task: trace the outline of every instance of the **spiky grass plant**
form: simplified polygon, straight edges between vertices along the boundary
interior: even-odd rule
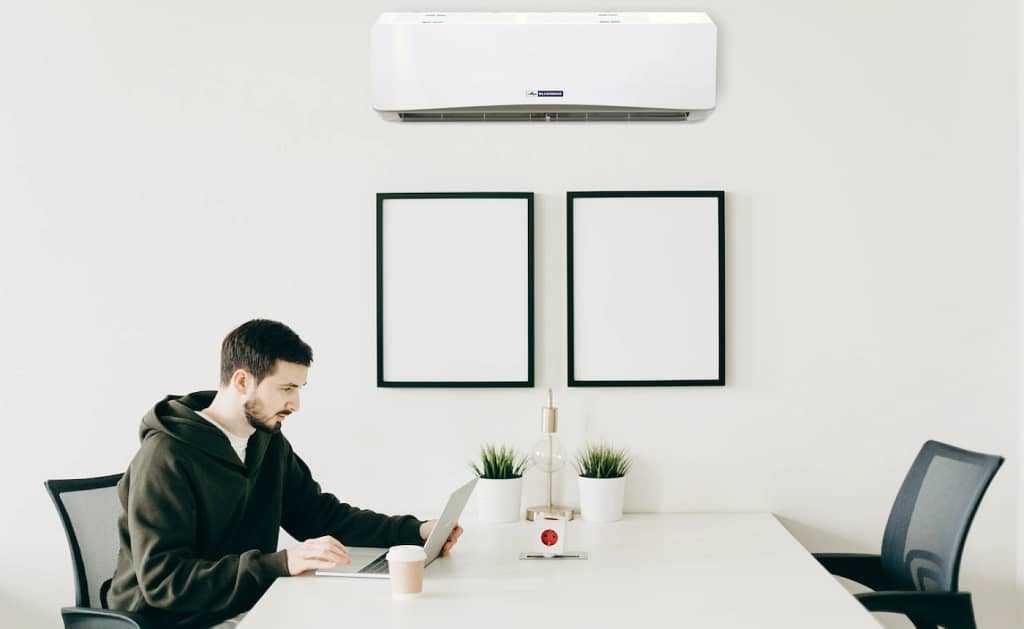
[[[527,457],[518,455],[515,449],[506,445],[488,445],[481,446],[480,463],[471,463],[472,468],[479,478],[486,479],[512,479],[522,477],[528,463]]]
[[[576,466],[580,476],[587,478],[619,478],[625,476],[632,464],[631,458],[624,449],[615,449],[605,444],[589,444],[576,455]]]

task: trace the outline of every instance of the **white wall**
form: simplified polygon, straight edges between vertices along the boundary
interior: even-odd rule
[[[402,125],[381,122],[369,108],[368,34],[377,11],[437,8],[428,2],[99,2],[23,1],[0,8],[0,213],[0,394],[8,419],[0,470],[6,502],[0,548],[0,607],[13,627],[57,627],[57,607],[73,602],[67,549],[41,480],[121,471],[135,451],[137,419],[161,395],[215,385],[219,341],[230,328],[253,315],[284,319],[315,347],[316,360],[301,415],[290,421],[286,432],[325,484],[356,504],[428,514],[483,440],[504,440],[526,447],[536,438],[542,391],[417,391],[374,388],[374,193],[378,191],[532,190],[537,193],[537,383],[554,386],[569,446],[597,436],[631,448],[638,460],[627,489],[629,510],[771,510],[811,550],[876,551],[892,498],[921,441],[932,437],[1008,456],[982,505],[966,548],[961,585],[975,593],[980,625],[1013,627],[1020,459],[1017,156],[1017,4],[1010,0],[975,4],[931,1],[828,3],[811,0],[647,2],[643,9],[706,9],[720,26],[720,107],[701,125]],[[564,192],[570,189],[719,189],[727,190],[729,386],[724,388],[565,390]],[[446,2],[446,10],[493,9],[488,3]],[[557,9],[594,10],[605,5],[566,0]],[[538,5],[512,0],[500,8],[525,11]],[[576,493],[566,474],[562,495],[571,503]],[[532,478],[529,498],[540,501],[540,479]]]
[[[1024,16],[1023,3],[1018,0],[1017,5],[1018,32],[1017,43],[1018,62],[1017,75],[1017,95],[1018,127],[1017,132],[1018,172],[1018,230],[1021,242],[1024,242]],[[1018,564],[1017,577],[1018,600],[1024,600],[1024,466],[1018,466],[1019,473],[1018,488],[1017,557]],[[1020,368],[1020,358],[1024,353],[1024,334],[1019,334],[1018,367],[1018,415],[1020,419],[1019,440],[1019,451],[1024,454],[1024,372]],[[1018,291],[1018,310],[1024,295],[1024,248],[1018,247],[1019,260]],[[1019,621],[1024,625],[1024,605],[1021,605]],[[1019,319],[1019,329],[1024,331],[1024,319]]]

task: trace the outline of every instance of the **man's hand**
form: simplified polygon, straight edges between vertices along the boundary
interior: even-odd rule
[[[295,576],[304,572],[324,568],[331,568],[339,563],[346,564],[351,563],[346,548],[331,535],[307,540],[294,547],[287,549],[286,553],[288,570],[290,575]]]
[[[462,527],[457,523],[455,527],[449,536],[441,551],[441,556],[447,556],[451,549],[455,544],[463,531]],[[437,524],[437,520],[431,520],[421,524],[420,529],[421,538],[425,542]]]

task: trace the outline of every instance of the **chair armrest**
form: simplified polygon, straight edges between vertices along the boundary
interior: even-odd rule
[[[940,625],[947,629],[976,629],[970,593],[966,592],[933,592],[888,591],[857,594],[855,596],[869,611],[899,613],[908,616],[915,625]]]
[[[873,590],[884,590],[888,589],[882,569],[880,556],[876,554],[829,553],[816,553],[812,555],[832,574],[853,580]]]
[[[138,614],[122,611],[97,608],[73,607],[63,607],[61,613],[66,629],[154,629],[157,625],[153,621]]]

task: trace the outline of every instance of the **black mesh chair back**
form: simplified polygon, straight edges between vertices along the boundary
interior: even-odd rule
[[[895,500],[884,534],[881,552],[881,568],[893,589],[946,592],[958,592],[959,568],[965,540],[977,508],[992,479],[1004,461],[1002,457],[973,452],[935,441],[926,441],[912,465]]]
[[[116,474],[94,478],[58,480],[49,480],[44,483],[60,515],[71,553],[75,576],[76,604],[80,607],[106,607],[100,595],[101,586],[114,575],[119,547],[117,521],[121,507],[117,494],[117,484],[123,474]]]

